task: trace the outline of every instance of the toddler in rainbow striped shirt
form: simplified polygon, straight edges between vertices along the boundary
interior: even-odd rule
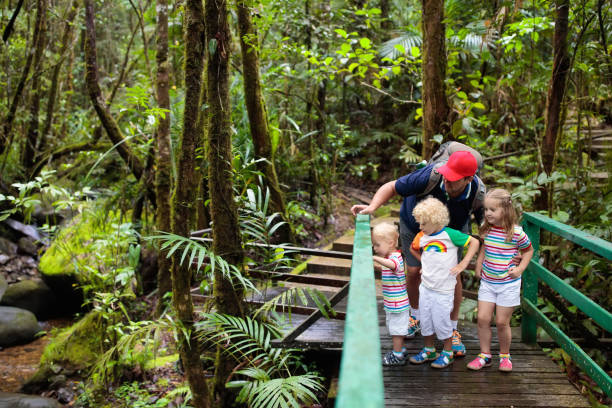
[[[479,231],[485,242],[478,256],[475,272],[477,277],[481,279],[478,297],[478,330],[481,353],[466,366],[470,369],[478,370],[491,365],[491,340],[492,334],[490,323],[495,310],[500,352],[499,371],[512,372],[512,364],[510,356],[511,331],[510,320],[515,307],[520,305],[521,276],[533,256],[533,249],[529,239],[521,227],[517,225],[518,215],[514,207],[510,193],[503,189],[494,189],[485,196],[484,205],[485,211],[484,222]],[[515,259],[520,250],[522,256],[518,265]]]
[[[386,317],[387,327],[392,338],[393,348],[383,358],[383,365],[388,366],[404,365],[406,363],[405,356],[404,337],[407,333],[410,316],[410,307],[407,293],[403,259],[401,252],[397,250],[398,239],[399,235],[398,228],[388,223],[382,223],[375,226],[372,231],[372,240],[374,253],[373,258],[374,264],[381,269],[383,301]]]

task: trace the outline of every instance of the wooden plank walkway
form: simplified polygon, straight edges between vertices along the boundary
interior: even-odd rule
[[[426,365],[415,365],[408,363],[404,366],[383,368],[386,408],[395,408],[413,406],[484,407],[591,407],[588,402],[569,381],[566,376],[560,369],[538,346],[520,343],[518,338],[513,339],[511,350],[513,358],[513,373],[502,373],[497,370],[497,354],[499,350],[496,342],[492,343],[493,365],[478,372],[469,371],[465,365],[479,353],[476,326],[471,323],[461,323],[460,327],[467,353],[466,358],[458,358],[451,367],[439,370]],[[318,346],[323,348],[340,346],[344,335],[344,321],[319,319],[311,328],[299,336],[296,341],[306,347]],[[379,324],[381,339],[381,355],[391,349],[391,339],[387,333],[381,297],[379,300]],[[420,335],[406,342],[409,355],[415,354],[424,346]],[[292,314],[290,326],[294,327],[304,320],[307,316]],[[344,310],[345,305],[339,304],[336,310]],[[437,350],[441,350],[441,342],[436,342]],[[492,338],[496,339],[495,327]]]

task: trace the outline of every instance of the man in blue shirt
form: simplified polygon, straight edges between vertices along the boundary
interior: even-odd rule
[[[440,181],[427,193],[447,205],[450,215],[449,227],[470,234],[470,217],[473,212],[477,222],[481,223],[484,211],[481,200],[477,200],[478,191],[484,189],[479,178],[475,177],[478,166],[476,158],[468,151],[458,151],[451,154],[445,165],[430,164],[423,168],[385,184],[377,190],[369,205],[355,205],[350,209],[353,214],[371,214],[398,193],[404,198],[400,212],[400,234],[401,244],[407,276],[407,287],[412,313],[408,336],[413,336],[419,329],[418,303],[420,279],[420,262],[409,252],[409,247],[414,237],[421,229],[411,213],[416,203],[425,198],[424,194],[432,177],[441,174]],[[457,324],[462,296],[462,283],[459,274],[455,288],[454,305],[451,315],[453,326],[453,350],[456,357],[465,356],[465,347],[461,341],[461,337],[457,329]]]

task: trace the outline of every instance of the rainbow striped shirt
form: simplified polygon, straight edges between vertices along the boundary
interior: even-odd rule
[[[506,238],[506,231],[502,228],[493,226],[484,239],[484,245],[485,255],[483,263],[481,276],[482,280],[494,284],[501,284],[513,282],[521,278],[512,279],[508,274],[508,269],[517,264],[511,260],[517,254],[519,250],[525,250],[531,247],[531,243],[528,237],[520,226],[514,225],[514,233],[511,242],[505,242]]]
[[[393,251],[387,258],[395,264],[395,268],[393,270],[384,266],[381,269],[383,301],[384,307],[387,312],[395,313],[404,311],[409,309],[409,304],[406,286],[406,280],[402,255],[400,251]]]

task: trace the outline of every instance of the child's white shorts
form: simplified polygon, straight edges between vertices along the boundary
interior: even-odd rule
[[[386,323],[389,335],[394,336],[405,336],[410,322],[410,309],[399,312],[391,312],[385,311],[386,317]]]
[[[450,338],[454,332],[450,318],[450,314],[453,307],[454,293],[442,293],[431,290],[421,284],[419,290],[419,308],[421,331],[422,336],[428,336],[435,333],[439,340],[444,340]]]
[[[506,307],[514,307],[520,305],[520,300],[521,278],[513,282],[498,284],[494,284],[481,280],[478,295],[478,300],[488,302],[494,303],[499,306]]]

